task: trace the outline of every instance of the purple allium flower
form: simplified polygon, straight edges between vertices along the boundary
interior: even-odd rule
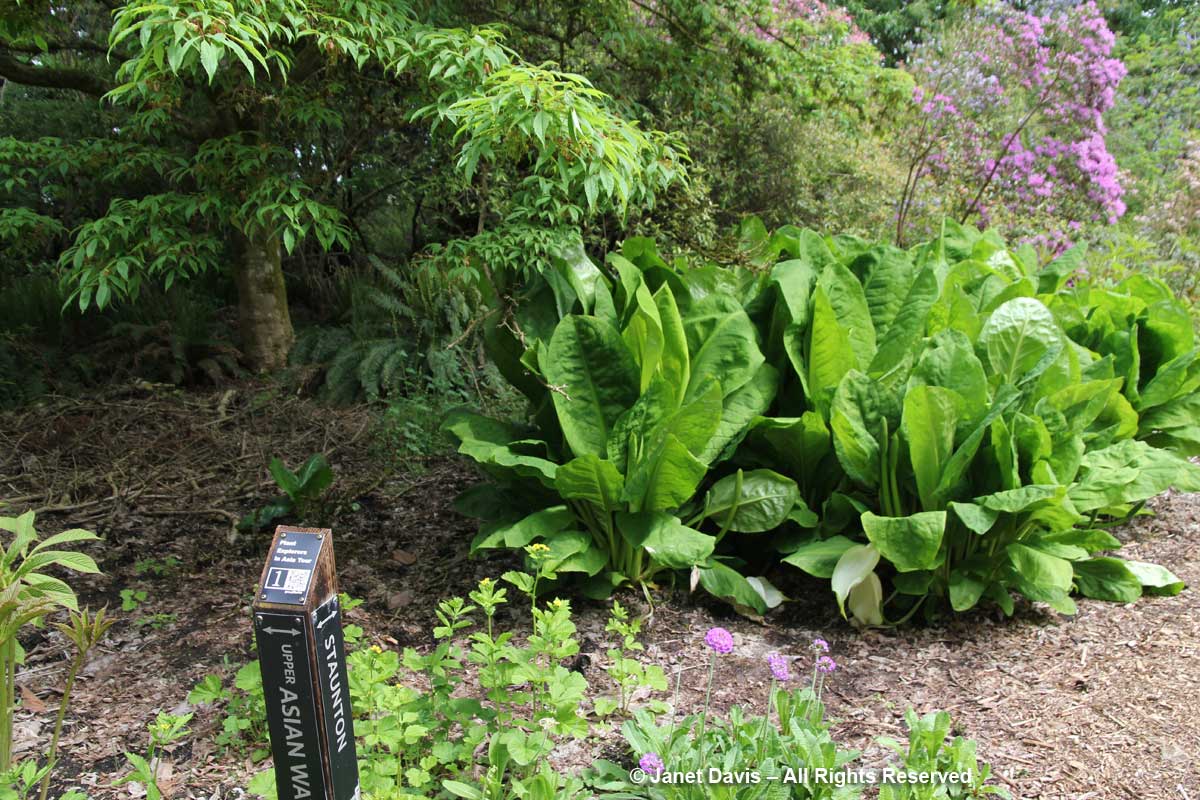
[[[641,756],[639,763],[639,767],[650,776],[659,777],[665,768],[664,763],[658,754],[654,752],[648,752]]]
[[[734,644],[732,636],[728,630],[720,627],[714,627],[709,630],[705,637],[705,643],[714,651],[721,654],[727,654],[733,651]]]
[[[822,656],[817,659],[816,666],[818,670],[824,673],[831,673],[835,671],[837,667],[836,663],[830,656]]]
[[[772,674],[775,679],[781,682],[789,681],[790,677],[787,658],[777,653],[772,653],[768,655],[767,660]]]
[[[812,641],[812,646],[815,651],[824,653],[828,653],[830,649],[828,642],[822,638],[817,638]]]

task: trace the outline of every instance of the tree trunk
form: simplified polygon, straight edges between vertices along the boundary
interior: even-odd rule
[[[254,370],[269,371],[285,366],[288,353],[294,339],[281,263],[281,247],[278,237],[262,233],[247,236],[237,233],[235,277],[239,298],[239,314],[243,353]]]

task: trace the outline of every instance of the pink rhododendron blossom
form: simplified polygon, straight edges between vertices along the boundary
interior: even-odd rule
[[[1117,166],[1106,145],[1103,115],[1113,104],[1116,90],[1127,69],[1113,54],[1115,38],[1095,2],[1089,2],[1041,15],[994,5],[978,13],[945,41],[930,42],[916,52],[908,67],[918,82],[912,96],[920,127],[911,172],[897,216],[897,237],[923,213],[925,222],[936,226],[935,213],[951,214],[963,220],[1000,223],[1019,235],[1039,230],[1065,228],[1066,219],[1114,222],[1125,213],[1124,191]],[[1051,252],[1070,242],[1065,234],[1054,233],[1034,242]]]

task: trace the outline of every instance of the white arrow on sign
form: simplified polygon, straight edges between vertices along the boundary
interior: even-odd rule
[[[269,634],[288,634],[292,636],[300,635],[301,631],[292,629],[277,629],[269,627],[266,627],[261,630]]]

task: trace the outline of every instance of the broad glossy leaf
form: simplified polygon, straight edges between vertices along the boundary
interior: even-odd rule
[[[590,314],[595,310],[597,290],[608,291],[607,282],[602,272],[588,257],[581,241],[576,241],[560,249],[551,257],[551,261],[557,271],[568,281],[579,301],[584,313]]]
[[[971,434],[958,445],[950,459],[946,462],[936,493],[940,499],[947,500],[956,496],[964,482],[967,471],[976,454],[985,434],[990,433],[992,422],[1010,409],[1019,399],[1020,395],[1010,386],[1001,387],[994,398],[991,409]]]
[[[1042,485],[1032,484],[1017,489],[1003,491],[974,498],[974,502],[984,508],[999,512],[1018,513],[1026,511],[1037,504],[1049,500],[1062,499],[1066,494],[1066,487],[1058,485]]]
[[[839,260],[831,248],[835,244],[824,236],[811,230],[785,224],[771,238],[769,250],[778,248],[778,253],[803,262],[809,265],[818,272]],[[840,237],[840,247],[852,247],[849,237]]]
[[[909,572],[897,572],[891,579],[893,587],[897,593],[916,596],[922,596],[929,593],[936,573],[928,569]]]
[[[1071,429],[1079,434],[1088,429],[1109,404],[1110,398],[1118,392],[1121,382],[1119,378],[1109,380],[1096,380],[1073,383],[1040,400],[1037,407],[1050,407],[1062,413]]]
[[[846,267],[839,263],[835,263],[824,270],[818,278],[818,284],[829,302],[830,307],[847,334],[855,357],[854,367],[865,369],[871,363],[876,351],[876,333],[863,287],[856,276]]]
[[[803,480],[814,475],[822,460],[832,449],[831,434],[823,418],[816,412],[809,411],[798,417],[775,418],[761,417],[754,420],[746,441],[746,447],[760,463],[778,465],[784,471]]]
[[[828,418],[833,394],[846,374],[855,366],[856,360],[847,328],[842,326],[823,289],[818,286],[813,295],[813,319],[809,339],[806,390],[822,417]]]
[[[961,502],[949,502],[948,507],[969,530],[980,535],[986,534],[992,528],[999,516],[998,512],[973,503]]]
[[[618,508],[624,484],[624,480],[614,463],[589,455],[583,455],[559,467],[555,479],[556,488],[563,498],[590,502],[606,512],[612,512]]]
[[[1185,583],[1167,569],[1158,565],[1139,561],[1126,561],[1125,566],[1140,582],[1146,594],[1170,596],[1178,595],[1185,587]]]
[[[331,468],[322,453],[316,453],[309,457],[296,474],[296,478],[298,483],[297,492],[300,497],[312,499],[319,497],[324,490],[333,482],[334,477]]]
[[[794,259],[778,263],[770,271],[770,282],[774,288],[775,300],[768,343],[768,355],[772,362],[779,365],[782,361],[785,331],[797,332],[807,330],[809,321],[812,292],[817,278],[817,272],[807,260]]]
[[[676,509],[690,499],[707,473],[707,466],[690,453],[687,447],[673,434],[660,432],[650,441],[645,443],[645,448],[626,477],[626,484],[620,499],[636,511],[660,511]]]
[[[869,366],[868,373],[877,376],[889,375],[897,371],[925,334],[929,314],[939,295],[937,280],[932,270],[922,269],[909,288],[898,313],[883,334],[882,328],[878,349]],[[901,373],[900,378],[908,377]]]
[[[1106,531],[1099,529],[1087,529],[1071,528],[1059,531],[1042,533],[1039,538],[1042,543],[1059,544],[1071,547],[1077,547],[1089,554],[1105,550],[1117,549],[1121,547],[1121,542]]]
[[[682,404],[685,392],[690,380],[690,359],[683,321],[669,286],[663,285],[654,295],[655,304],[658,311],[663,337],[663,345],[659,365],[659,373],[667,384],[676,388],[675,405]]]
[[[990,434],[992,455],[996,463],[996,474],[1000,488],[1005,490],[1018,488],[1021,484],[1020,465],[1021,461],[1016,440],[1003,416],[993,420]]]
[[[684,406],[678,409],[672,405],[675,390],[660,377],[656,377],[649,390],[641,396],[631,409],[619,418],[611,433],[608,448],[609,459],[630,474],[659,439],[667,434],[674,434],[692,454],[700,458],[710,449],[721,420],[723,408],[721,386],[714,381]]]
[[[973,608],[979,601],[986,587],[985,582],[958,569],[953,569],[951,573],[949,583],[949,594],[952,608],[957,612],[962,612]]]
[[[549,538],[575,524],[574,514],[563,504],[535,512],[516,522],[484,525],[472,543],[471,550],[485,549],[502,547],[515,548],[524,547],[539,538]]]
[[[601,456],[605,454],[609,431],[619,416],[635,402],[639,393],[640,372],[631,354],[618,333],[612,326],[595,318],[568,316],[557,327],[547,349],[540,358],[541,369],[548,382],[561,390],[551,392],[566,441],[575,455],[591,454]]]
[[[720,527],[743,533],[754,533],[772,530],[782,524],[799,499],[798,487],[793,480],[770,470],[761,469],[727,476],[718,481],[710,488],[705,501],[705,512],[707,517]]]
[[[805,501],[802,498],[797,500],[796,504],[788,515],[787,519],[800,527],[810,529],[816,528],[821,522],[814,512],[810,509]]]
[[[1195,349],[1176,357],[1157,370],[1152,377],[1140,391],[1138,398],[1134,405],[1140,413],[1162,405],[1178,397],[1188,395],[1200,389],[1200,351]]]
[[[721,295],[711,295],[695,303],[684,317],[684,326],[689,348],[691,372],[685,401],[692,398],[712,380],[718,380],[727,396],[752,379],[765,359],[758,346],[757,331],[747,314],[735,300]]]
[[[1031,599],[1047,602],[1055,602],[1066,596],[1072,588],[1073,572],[1072,563],[1064,559],[1049,555],[1020,543],[1012,543],[1007,546],[1006,551],[1020,591]]]
[[[716,560],[711,560],[707,565],[698,567],[696,571],[700,585],[708,592],[714,596],[725,600],[744,613],[750,610],[760,615],[767,611],[768,607],[764,594],[745,577],[732,568]]]
[[[301,487],[301,483],[295,474],[291,472],[278,457],[270,459],[268,470],[279,487],[289,498],[295,500]]]
[[[1015,384],[1049,366],[1065,346],[1064,338],[1049,310],[1036,299],[1020,297],[1008,301],[994,311],[980,333],[980,343],[986,351],[992,372],[1010,383]]]
[[[850,371],[838,387],[832,404],[830,424],[835,452],[841,465],[851,479],[867,487],[877,487],[885,466],[881,462],[881,454],[888,441],[891,432],[898,427],[900,410],[894,396],[885,387],[858,371]]]
[[[496,312],[487,316],[481,326],[486,353],[503,377],[535,405],[548,391],[532,372],[521,362],[526,352],[526,348],[508,328],[501,324],[502,318],[500,313]]]
[[[947,330],[934,336],[929,346],[922,352],[913,369],[909,386],[920,383],[952,389],[963,398],[965,405],[966,419],[977,420],[987,414],[989,403],[988,383],[983,364],[976,355],[969,339],[961,331]]]
[[[988,584],[985,590],[985,596],[992,600],[1003,612],[1007,616],[1011,616],[1014,611],[1014,601],[1008,587],[998,582],[993,582]]]
[[[1139,420],[1135,412],[1133,417],[1139,437],[1156,446],[1166,446],[1185,456],[1200,455],[1200,391],[1184,396],[1175,398],[1144,413]]]
[[[645,285],[641,284],[637,288],[628,322],[622,333],[622,337],[639,366],[640,372],[640,391],[645,392],[658,369],[664,348],[664,335],[659,311],[654,299]]]
[[[1073,562],[1075,581],[1078,590],[1082,595],[1096,599],[1125,603],[1136,601],[1142,595],[1142,583],[1128,568],[1123,560],[1111,556]]]
[[[609,562],[609,553],[597,546],[590,534],[582,531],[571,530],[558,533],[545,540],[550,549],[541,564],[549,572],[580,573],[590,576],[600,573]]]
[[[838,561],[847,550],[856,545],[853,541],[843,536],[838,535],[825,539],[813,537],[798,547],[783,559],[783,562],[799,568],[809,574],[819,578],[831,578]]]
[[[460,441],[458,452],[473,458],[493,474],[497,473],[535,478],[548,487],[552,487],[557,465],[551,460],[526,453],[522,444],[532,441],[521,438],[526,434],[523,429],[465,410],[458,410],[449,413],[441,428]],[[544,450],[545,443],[539,443]]]
[[[778,371],[768,363],[763,363],[750,381],[724,398],[719,411],[715,415],[718,424],[706,443],[696,452],[701,461],[711,464],[729,457],[747,433],[752,422],[766,411],[775,397],[779,381]]]
[[[1072,247],[1058,256],[1037,273],[1038,287],[1038,294],[1047,295],[1056,293],[1070,277],[1076,273],[1083,265],[1087,247],[1086,243]]]
[[[884,332],[900,312],[914,277],[914,268],[907,253],[890,245],[878,245],[850,260],[848,269],[860,278],[873,326],[877,334]]]
[[[862,526],[869,540],[882,557],[888,560],[901,572],[934,569],[940,565],[939,553],[945,530],[946,512],[942,511],[919,512],[905,517],[882,517],[869,512],[862,515]]]
[[[1103,449],[1084,454],[1081,461],[1077,482],[1070,488],[1069,497],[1079,511],[1084,512],[1146,500],[1173,486],[1182,491],[1200,491],[1200,468],[1175,454],[1155,448],[1141,441],[1125,440]]]
[[[636,513],[619,512],[616,516],[616,526],[622,537],[632,546],[645,549],[657,563],[671,569],[683,569],[705,563],[711,555],[716,541],[714,537],[688,527],[673,515],[656,511],[644,511]]]
[[[955,436],[961,407],[964,403],[960,395],[949,389],[924,385],[917,385],[908,390],[904,400],[902,423],[902,431],[908,443],[908,450],[922,508],[929,511],[940,510],[943,501],[936,494],[945,466],[953,453]]]
[[[1045,553],[1072,561],[1084,560],[1090,556],[1089,552],[1082,547],[1064,542],[1054,538],[1048,538],[1044,532],[1035,531],[1022,537],[1022,542],[1035,549]]]

